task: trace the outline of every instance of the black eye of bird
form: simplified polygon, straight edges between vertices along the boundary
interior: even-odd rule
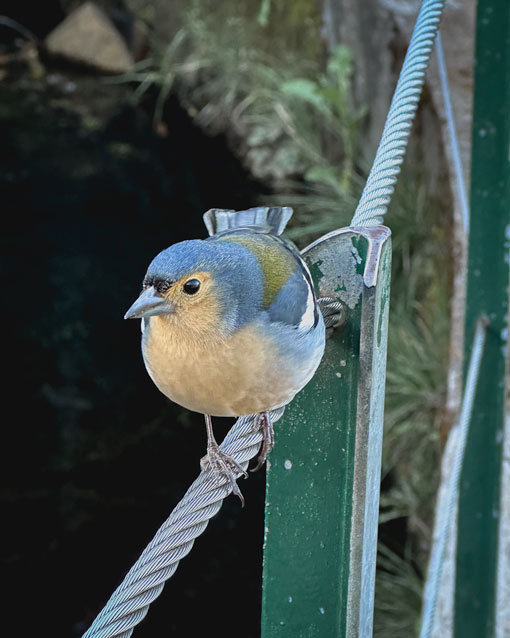
[[[191,295],[193,295],[197,293],[200,288],[201,282],[197,279],[191,279],[187,281],[186,281],[183,286],[183,290],[186,294]]]

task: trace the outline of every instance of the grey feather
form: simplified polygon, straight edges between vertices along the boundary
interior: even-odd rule
[[[306,310],[309,293],[309,287],[308,283],[304,277],[300,268],[296,268],[290,277],[280,290],[274,301],[268,309],[268,313],[272,321],[282,322],[297,327],[301,321]]]
[[[248,228],[260,232],[276,235],[280,235],[284,230],[286,225],[293,213],[291,207],[257,207],[242,211],[238,211],[223,209],[211,209],[203,215],[204,222],[206,226],[210,236],[226,230],[238,228]]]

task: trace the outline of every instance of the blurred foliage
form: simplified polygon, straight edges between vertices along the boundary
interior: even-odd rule
[[[391,636],[399,638],[417,636],[419,632],[418,617],[421,607],[422,583],[421,577],[414,567],[410,556],[405,556],[390,549],[381,542],[378,549],[378,567],[376,585],[376,602],[373,633],[374,637],[382,637]]]
[[[359,132],[365,110],[354,108],[351,99],[352,54],[346,46],[338,46],[326,61],[320,38],[315,37],[319,28],[314,3],[302,1],[292,4],[292,11],[268,21],[247,15],[247,3],[216,2],[213,11],[206,0],[194,0],[181,14],[182,25],[168,45],[150,58],[139,63],[134,72],[122,75],[114,81],[136,81],[135,100],[156,84],[159,91],[159,99],[154,112],[155,127],[160,120],[165,99],[172,90],[176,91],[196,123],[209,132],[227,131],[238,155],[253,175],[265,182],[276,195],[269,194],[264,200],[275,203],[293,201],[295,214],[289,234],[293,239],[314,236],[338,226],[338,209],[342,216],[341,223],[347,223],[361,188],[361,179],[356,161]],[[259,18],[270,9],[273,13],[279,9],[272,3],[261,3]],[[274,33],[276,21],[283,33]]]

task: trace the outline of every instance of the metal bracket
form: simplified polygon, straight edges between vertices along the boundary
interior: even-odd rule
[[[314,378],[287,409],[276,429],[276,442],[267,476],[266,529],[264,556],[262,638],[311,636],[329,638],[371,637],[379,496],[391,253],[390,231],[385,226],[339,229],[310,244],[303,252],[316,286],[318,296],[338,299],[347,308],[347,323],[328,340],[325,356]]]

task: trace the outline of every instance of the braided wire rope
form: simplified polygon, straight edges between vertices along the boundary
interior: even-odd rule
[[[175,572],[180,560],[190,552],[196,538],[206,529],[208,522],[219,510],[223,501],[233,490],[228,478],[216,478],[210,469],[204,468],[141,555],[82,638],[129,638],[135,626],[146,616],[149,606],[161,593],[165,583]],[[352,222],[351,226],[379,225],[388,206],[404,155],[410,130],[423,84],[425,72],[445,0],[423,0],[375,159]],[[263,436],[254,415],[239,417],[219,447],[244,469],[259,450]],[[281,418],[284,408],[270,411],[270,418],[274,422]]]
[[[487,330],[489,322],[486,316],[482,316],[477,320],[466,381],[461,411],[455,431],[453,462],[449,475],[444,498],[444,506],[439,512],[440,518],[437,523],[438,533],[433,543],[424,595],[424,601],[420,634],[420,638],[429,638],[432,634],[446,548],[448,541],[454,516],[455,508],[458,500],[460,477],[462,470],[469,428],[484,349]]]
[[[462,404],[458,422],[451,432],[448,443],[448,457],[451,465],[444,489],[444,494],[439,496],[437,508],[437,517],[423,596],[423,604],[420,634],[420,638],[430,638],[433,633],[447,547],[454,529],[454,523],[459,492],[459,482],[470,424],[474,398],[483,353],[488,322],[484,316],[477,321]],[[469,204],[458,141],[444,53],[440,33],[437,33],[436,50],[438,67],[455,175],[457,192],[463,221],[464,233],[469,234]]]
[[[446,0],[423,0],[387,117],[377,152],[359,202],[351,222],[350,226],[368,226],[382,224],[384,215],[389,204],[405,153],[411,128],[420,97],[429,60],[440,19]]]
[[[447,70],[440,31],[438,31],[436,45],[436,53],[440,80],[445,112],[447,127],[451,150],[458,197],[462,218],[464,231],[467,237],[469,233],[469,200],[464,178],[462,162],[459,145],[448,78]]]
[[[161,593],[165,583],[175,572],[180,560],[190,552],[195,540],[206,529],[208,522],[220,509],[223,501],[232,491],[232,485],[227,477],[215,477],[211,469],[203,469],[133,566],[88,630],[83,634],[83,638],[129,638],[134,628],[147,614],[149,606]],[[238,418],[219,448],[237,462],[243,469],[247,468],[249,461],[257,455],[263,438],[263,434],[254,415]],[[283,415],[284,407],[269,411],[270,418],[274,423]]]

